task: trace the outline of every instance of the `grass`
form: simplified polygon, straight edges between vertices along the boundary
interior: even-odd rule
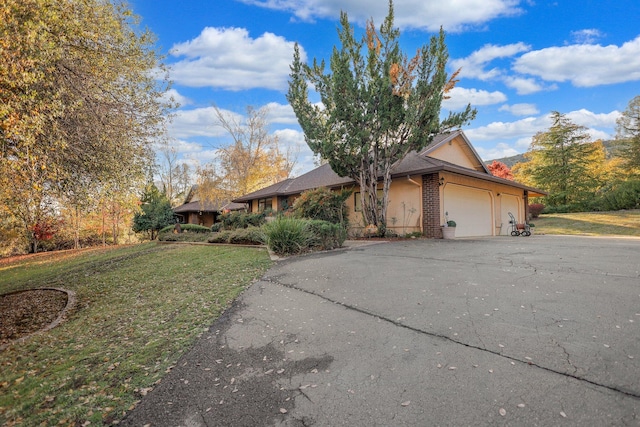
[[[0,262],[0,293],[43,286],[61,287],[75,291],[78,300],[77,307],[60,326],[0,352],[0,425],[97,425],[117,422],[168,372],[178,359],[248,285],[261,276],[271,264],[265,249],[218,247],[195,245],[159,245],[151,243],[133,246],[36,255],[9,262]]]
[[[620,236],[636,236],[640,237],[640,210],[622,210],[624,211],[604,212],[595,212],[552,214],[545,214],[531,221],[535,226],[533,230],[535,234],[553,234],[605,236],[603,235]]]

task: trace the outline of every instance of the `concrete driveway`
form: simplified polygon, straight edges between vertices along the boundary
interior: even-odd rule
[[[333,425],[365,426],[558,425],[640,425],[640,239],[535,236],[448,240],[423,240],[374,244],[290,259],[277,264],[230,309],[124,421],[124,425],[184,426]]]

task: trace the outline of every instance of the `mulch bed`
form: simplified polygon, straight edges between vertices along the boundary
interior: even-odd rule
[[[35,289],[0,295],[0,338],[0,346],[33,333],[47,326],[56,320],[67,304],[68,296],[65,292],[52,289]]]

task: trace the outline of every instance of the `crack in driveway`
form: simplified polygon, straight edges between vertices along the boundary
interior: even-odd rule
[[[358,306],[351,305],[341,301],[337,301],[319,293],[290,284],[279,282],[274,275],[270,277],[265,277],[261,280],[318,297],[328,302],[343,306],[347,309],[384,321],[398,327],[412,331],[416,333],[450,342],[459,345],[491,354],[515,362],[532,366],[547,372],[559,375],[625,395],[636,399],[640,399],[640,392],[623,388],[615,385],[601,383],[578,376],[578,375],[543,366],[528,360],[523,360],[492,350],[475,345],[456,340],[448,336],[420,329],[380,315]],[[569,360],[569,356],[562,346],[560,346],[567,355],[567,360]],[[570,366],[575,367],[571,362]]]

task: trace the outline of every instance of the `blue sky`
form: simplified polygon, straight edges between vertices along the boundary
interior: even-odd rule
[[[478,109],[478,117],[464,130],[481,157],[486,160],[526,152],[534,133],[548,129],[550,111],[565,113],[574,123],[587,127],[593,139],[612,139],[615,135],[615,121],[631,99],[640,93],[640,3],[636,0],[559,0],[395,0],[396,25],[401,29],[401,45],[410,55],[443,26],[450,55],[450,72],[461,67],[460,81],[442,111],[461,109],[468,102]],[[155,33],[173,82],[172,96],[181,103],[170,128],[172,144],[183,161],[203,164],[216,158],[216,148],[229,143],[230,139],[216,121],[212,105],[241,120],[247,106],[269,108],[270,131],[283,143],[299,150],[295,175],[313,168],[313,158],[285,96],[294,43],[298,42],[308,62],[315,58],[328,60],[334,45],[338,45],[337,30],[340,9],[345,10],[359,32],[366,20],[372,17],[377,28],[387,14],[388,0],[157,0],[132,0],[130,6],[142,19],[141,24]]]

